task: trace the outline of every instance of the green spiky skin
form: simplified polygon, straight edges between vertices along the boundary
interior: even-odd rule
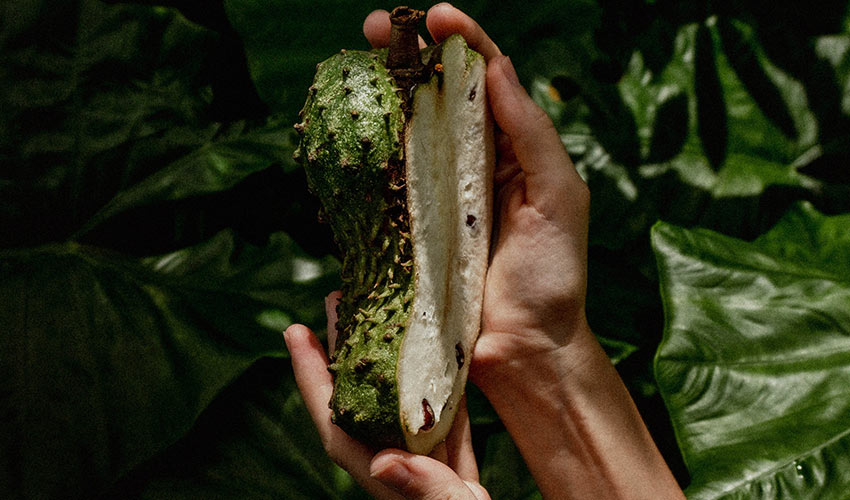
[[[385,51],[343,51],[320,63],[301,116],[303,121],[295,126],[302,136],[295,158],[303,163],[311,190],[319,198],[338,245],[344,251],[342,299],[338,307],[338,338],[329,368],[334,377],[334,392],[330,403],[334,422],[354,437],[379,447],[404,447],[404,440],[400,423],[396,374],[398,354],[413,298],[413,263],[404,182],[402,135],[405,121],[400,92],[384,65]]]

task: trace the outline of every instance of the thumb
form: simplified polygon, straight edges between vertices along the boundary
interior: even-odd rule
[[[543,110],[536,104],[521,85],[510,59],[504,56],[494,56],[487,67],[487,89],[490,105],[497,125],[509,138],[515,155],[525,176],[526,194],[527,201],[538,208],[564,205],[563,197],[565,193],[571,197],[579,195],[586,186],[574,167],[553,123]],[[543,210],[547,215],[552,212]]]
[[[429,457],[411,454],[400,450],[390,449],[379,453],[371,460],[370,473],[373,478],[398,492],[406,498],[414,500],[491,500],[486,491],[479,483],[463,481],[449,466]]]

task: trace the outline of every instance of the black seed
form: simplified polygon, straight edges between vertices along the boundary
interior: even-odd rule
[[[370,85],[375,86],[377,86],[378,80],[378,78],[376,77],[374,77],[369,80]]]
[[[387,379],[384,373],[379,373],[376,378],[377,382],[382,385],[385,385],[387,381]]]
[[[386,342],[390,342],[394,339],[394,335],[392,333],[388,332],[383,336],[383,340]]]
[[[349,86],[345,86],[343,90],[345,95],[349,95],[352,91],[352,90]]]
[[[435,416],[433,410],[430,405],[427,399],[423,399],[422,404],[425,420],[425,422],[420,428],[421,431],[428,431],[434,426],[435,422]]]
[[[360,141],[362,146],[364,150],[368,150],[372,146],[372,142],[370,138],[366,136],[363,136]]]
[[[359,117],[359,112],[355,110],[352,110],[350,113],[352,119],[357,120]]]
[[[315,95],[317,91],[317,87],[314,85],[312,85],[308,88],[310,95]]]
[[[470,92],[468,97],[469,101],[474,101],[475,98],[477,93],[475,88],[473,88]]]
[[[470,227],[471,227],[475,224],[476,220],[476,218],[474,215],[468,214],[466,220],[466,225]]]
[[[336,133],[335,131],[328,131],[327,134],[327,136],[329,140],[333,140],[335,139],[337,134]]]
[[[343,79],[346,79],[350,73],[350,68],[348,67],[344,67],[342,70],[342,75]]]
[[[455,345],[456,353],[456,359],[459,370],[463,365],[465,360],[465,355],[462,347],[460,343],[459,343]]]

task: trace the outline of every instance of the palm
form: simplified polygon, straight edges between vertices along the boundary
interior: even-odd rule
[[[489,350],[505,354],[505,349],[528,353],[541,349],[546,349],[566,340],[547,330],[551,324],[569,324],[583,320],[586,274],[586,246],[581,235],[586,234],[586,211],[581,206],[584,200],[575,200],[576,217],[565,218],[561,213],[549,213],[549,203],[529,190],[510,141],[503,137],[499,141],[499,163],[497,169],[496,238],[487,277],[483,308],[482,331],[479,343],[482,352],[476,351],[476,358],[487,357]],[[571,200],[557,200],[561,203],[569,205]],[[529,335],[544,331],[547,335]],[[568,163],[564,168],[573,168]]]

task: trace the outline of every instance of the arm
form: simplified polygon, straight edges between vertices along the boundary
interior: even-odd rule
[[[498,413],[522,454],[544,498],[644,498],[648,499],[685,498],[653,442],[624,385],[604,352],[588,330],[571,333],[574,338],[570,345],[524,358],[503,359],[497,366],[480,367],[476,380]],[[496,363],[495,357],[488,362]]]
[[[498,236],[487,278],[482,331],[471,365],[471,379],[483,390],[511,434],[545,498],[685,498],[651,438],[621,379],[587,325],[584,313],[589,195],[587,187],[577,174],[550,120],[521,88],[509,59],[498,55],[490,58],[487,79],[491,107],[502,134],[499,143],[500,164],[497,171],[499,220]]]

